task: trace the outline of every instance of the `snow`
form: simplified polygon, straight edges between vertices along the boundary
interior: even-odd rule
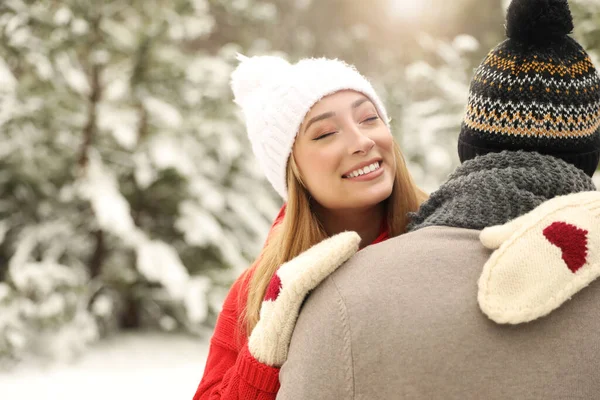
[[[92,51],[91,56],[91,60],[95,63],[100,65],[101,64],[105,64],[109,62],[111,58],[111,54],[108,52],[104,50],[100,49],[101,50],[96,50]]]
[[[96,298],[92,304],[91,309],[94,315],[101,317],[106,317],[106,318],[110,317],[113,312],[114,308],[113,300],[108,296],[104,294],[99,294]]]
[[[453,47],[462,52],[476,52],[479,48],[479,43],[475,37],[469,35],[463,34],[457,36],[452,43]]]
[[[88,22],[82,19],[77,19],[73,21],[72,26],[72,31],[77,35],[82,35],[86,34],[89,30],[89,26]]]
[[[66,7],[62,7],[55,13],[54,18],[54,23],[58,25],[65,25],[69,23],[73,15],[70,9]]]
[[[234,0],[231,2],[231,6],[237,11],[245,11],[250,6],[250,2],[247,0]]]
[[[5,299],[7,299],[11,292],[11,288],[5,283],[4,282],[0,282],[0,302],[1,302]]]
[[[431,147],[430,151],[426,153],[427,163],[431,168],[436,169],[441,169],[445,168],[452,163],[452,159],[446,150],[441,146],[433,144]]]
[[[192,0],[192,5],[194,9],[197,14],[202,14],[207,13],[208,9],[208,1],[206,0]]]
[[[21,291],[27,293],[36,293],[36,295],[45,297],[52,296],[54,291],[61,286],[72,287],[76,287],[82,284],[82,278],[73,273],[69,267],[60,264],[49,262],[28,262],[18,265],[17,257],[12,258],[10,264],[10,273],[11,279],[16,288]],[[44,307],[50,303],[44,302]]]
[[[202,36],[210,34],[213,30],[215,26],[215,21],[212,16],[206,15],[202,15],[202,17],[185,17],[183,20],[183,25],[185,29],[187,39],[189,40],[196,39]]]
[[[248,196],[244,196],[236,193],[229,193],[227,197],[228,204],[240,219],[245,221],[247,226],[251,227],[258,236],[263,232],[267,232],[269,229],[271,224],[264,218],[256,208],[254,208],[252,202],[248,200]]]
[[[103,130],[111,131],[116,141],[124,148],[128,150],[134,150],[137,144],[138,138],[139,111],[131,107],[118,106],[108,103],[100,103],[98,109],[98,127]]]
[[[225,239],[222,227],[212,214],[207,212],[197,204],[187,200],[180,203],[179,217],[175,223],[176,229],[183,233],[185,238],[186,243],[196,246],[203,247],[213,243],[219,243]]]
[[[135,164],[135,168],[134,175],[136,182],[141,189],[145,189],[149,187],[155,180],[157,178],[157,174],[151,163],[147,153],[140,153],[133,154],[132,158]]]
[[[9,229],[9,225],[8,221],[4,220],[0,220],[0,245],[3,242]]]
[[[136,39],[135,32],[124,25],[108,18],[104,18],[101,22],[101,28],[102,32],[110,38],[112,42],[116,44],[123,49],[127,49],[130,50],[135,48],[137,42]],[[128,23],[132,22],[128,19]]]
[[[4,60],[4,59],[0,58],[0,87],[3,92],[11,92],[15,90],[17,82],[15,78],[10,69]]]
[[[432,79],[436,71],[429,63],[422,61],[418,61],[411,64],[406,67],[405,72],[406,77],[409,82],[416,82],[423,79]]]
[[[203,96],[219,99],[222,96],[229,95],[229,81],[231,78],[232,67],[222,59],[218,57],[206,56],[195,57],[186,70],[186,78],[193,83],[203,85]],[[223,92],[227,89],[227,93]]]
[[[0,391],[3,400],[29,400],[38,399],[79,400],[83,398],[87,400],[128,399],[160,400],[169,399],[176,400],[183,399],[191,400],[202,374],[208,351],[208,340],[193,337],[153,333],[137,333],[135,334],[122,334],[114,338],[98,343],[87,352],[84,358],[71,364],[58,364],[47,367],[33,366],[21,367],[13,372],[0,373]]]
[[[106,169],[98,155],[91,153],[86,179],[81,182],[80,192],[82,196],[90,201],[100,227],[122,238],[128,238],[131,240],[136,229],[130,211],[130,206],[119,190],[117,180],[110,171]]]
[[[76,92],[82,95],[87,96],[92,91],[86,75],[82,67],[78,62],[75,56],[63,52],[57,55],[55,59],[56,67],[60,71],[69,87]]]
[[[274,4],[270,3],[257,3],[252,9],[252,15],[255,19],[259,20],[268,21],[275,21],[277,18],[277,8]]]
[[[41,80],[46,81],[50,80],[54,75],[54,71],[53,67],[51,63],[46,56],[40,53],[28,53],[25,58],[35,68],[38,76]]]
[[[215,215],[218,215],[224,211],[226,206],[225,194],[215,184],[209,180],[205,179],[201,176],[199,176],[192,180],[190,184],[190,192],[197,197],[202,207]]]
[[[215,23],[214,19],[208,15],[202,15],[200,16],[186,16],[181,18],[181,20],[170,24],[169,29],[169,35],[172,40],[193,40],[210,33],[214,30]]]
[[[159,240],[145,240],[137,246],[137,269],[147,279],[151,282],[157,282],[162,284],[174,300],[175,299],[180,300],[184,294],[184,290],[189,280],[189,274],[180,259],[174,248]]]
[[[180,141],[176,140],[176,138],[168,135],[169,134],[158,134],[151,139],[149,146],[149,155],[154,165],[159,169],[165,169],[172,168],[179,172],[183,176],[188,177],[194,175],[194,164],[192,160],[188,155],[187,149],[183,148]]]
[[[103,77],[104,84],[106,85],[103,94],[103,98],[109,101],[116,101],[120,100],[125,99],[128,94],[130,90],[128,81],[131,79],[128,75],[120,76],[115,73],[111,75],[106,73]]]
[[[209,306],[207,299],[207,294],[211,286],[210,280],[206,277],[201,276],[192,277],[188,282],[184,296],[184,302],[188,318],[193,323],[200,323],[206,320],[208,316]]]
[[[148,96],[143,99],[144,105],[149,115],[156,117],[157,122],[161,122],[165,127],[178,128],[183,124],[183,119],[178,109],[174,106],[158,98]]]

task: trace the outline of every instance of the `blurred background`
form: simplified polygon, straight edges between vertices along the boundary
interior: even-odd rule
[[[472,74],[487,52],[504,38],[505,0],[151,0],[2,0],[0,7],[0,387],[3,399],[26,399],[44,393],[44,398],[67,398],[88,385],[112,387],[114,399],[127,393],[146,398],[191,398],[202,374],[208,340],[229,285],[256,257],[282,201],[263,178],[252,155],[240,114],[233,102],[229,82],[238,52],[247,55],[277,54],[293,62],[303,57],[342,58],[370,78],[389,109],[394,133],[404,151],[415,179],[427,191],[435,190],[458,163],[455,147]],[[600,0],[570,0],[576,27],[574,34],[600,65]]]

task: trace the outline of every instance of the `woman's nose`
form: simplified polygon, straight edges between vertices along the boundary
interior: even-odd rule
[[[363,132],[358,124],[354,124],[352,127],[351,132],[352,141],[350,149],[351,149],[351,154],[358,154],[362,153],[367,154],[375,146],[375,142],[367,135]]]

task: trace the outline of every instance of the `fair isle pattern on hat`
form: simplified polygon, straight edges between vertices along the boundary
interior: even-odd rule
[[[594,135],[600,125],[600,79],[589,58],[582,50],[561,61],[570,66],[552,64],[553,59],[548,55],[530,55],[532,62],[520,55],[515,55],[510,51],[497,49],[482,64],[473,78],[472,95],[468,105],[465,121],[466,126],[475,130],[491,133],[499,133],[508,136],[551,138],[580,138]],[[486,92],[494,89],[498,92],[506,91],[505,96],[486,97]],[[537,104],[532,102],[536,100],[545,100]]]
[[[503,324],[516,324],[529,322],[549,314],[600,276],[600,191],[591,191],[556,197],[542,204],[532,211],[505,224],[486,228],[480,234],[480,240],[486,247],[495,251],[485,265],[478,283],[478,300],[481,310],[493,321]]]
[[[336,59],[316,58],[304,59],[293,65],[278,57],[269,56],[247,57],[242,56],[240,64],[232,74],[232,87],[236,102],[242,109],[253,150],[266,177],[278,193],[287,201],[286,169],[296,136],[304,117],[319,100],[326,96],[342,90],[353,90],[363,94],[373,103],[383,121],[389,123],[386,109],[369,81],[352,66]]]
[[[477,70],[471,84],[468,104],[459,139],[459,155],[462,161],[490,152],[498,152],[504,150],[519,150],[532,151],[555,156],[575,165],[591,176],[597,167],[600,154],[600,78],[590,58],[577,42],[567,35],[573,27],[567,0],[512,0],[507,17],[507,33],[510,37],[490,52]],[[532,26],[522,26],[518,24],[528,24]]]

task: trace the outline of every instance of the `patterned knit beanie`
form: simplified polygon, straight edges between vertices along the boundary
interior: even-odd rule
[[[533,151],[554,156],[574,165],[592,176],[598,165],[600,154],[600,78],[588,55],[578,43],[567,35],[573,30],[573,23],[567,0],[513,0],[508,9],[506,31],[508,38],[489,53],[477,70],[471,83],[467,111],[462,125],[458,143],[458,151],[461,162],[483,154],[505,150],[518,150]]]
[[[304,118],[314,104],[324,97],[342,90],[352,90],[362,93],[371,100],[383,121],[388,124],[388,117],[383,104],[366,78],[361,75],[355,68],[339,60],[321,58],[315,59],[304,59],[293,65],[281,58],[272,56],[245,57],[240,55],[241,62],[232,74],[231,84],[234,94],[234,101],[241,106],[245,120],[248,134],[253,150],[266,177],[283,199],[287,201],[286,167],[297,133]]]

